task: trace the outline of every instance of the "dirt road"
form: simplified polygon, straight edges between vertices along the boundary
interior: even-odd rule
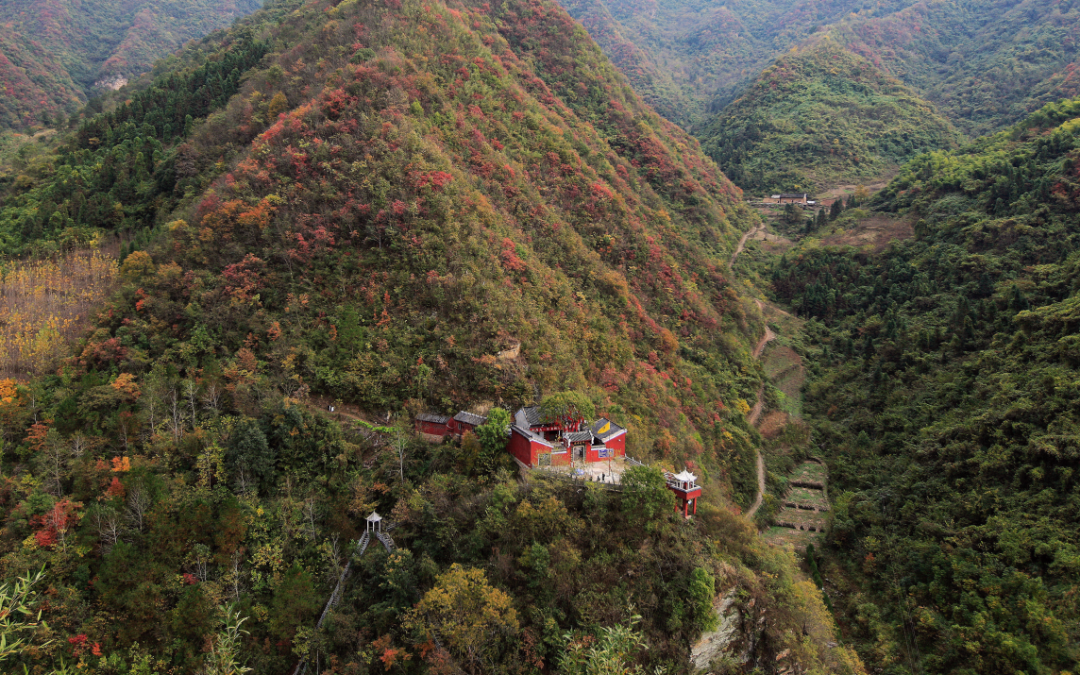
[[[753,504],[747,513],[747,517],[752,519],[762,504],[765,487],[765,466],[763,457],[758,449],[756,456],[756,463],[758,491]],[[763,410],[764,384],[757,390],[756,401],[748,416],[748,420],[752,426],[756,424]],[[764,334],[755,347],[753,351],[754,358],[760,358],[767,344],[777,337],[766,322]],[[760,311],[764,311],[764,304],[761,300],[755,299]]]
[[[763,496],[765,489],[765,464],[759,448],[756,454],[756,465],[758,489],[753,505],[747,512],[747,517],[752,519],[763,502]],[[748,420],[752,426],[756,424],[763,410],[764,384],[757,390],[756,401],[748,416]],[[767,344],[777,337],[766,322],[765,333],[755,346],[752,354],[755,359],[760,358]],[[764,312],[764,303],[758,299],[754,299],[760,311]]]
[[[759,232],[763,232],[765,229],[765,223],[761,222],[756,228],[748,231],[743,235],[731,257],[729,263],[729,267],[733,267],[737,257],[744,249],[747,240],[752,236]]]

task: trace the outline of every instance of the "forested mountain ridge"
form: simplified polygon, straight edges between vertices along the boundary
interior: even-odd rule
[[[975,2],[920,2],[893,14],[845,21],[835,37],[882,69],[907,83],[939,107],[944,115],[971,137],[992,133],[1016,123],[1045,104],[1080,95],[1076,72],[1080,64],[1080,2],[1049,0],[979,0]]]
[[[1043,104],[1077,94],[1078,39],[1080,7],[1075,0],[967,0],[959,2],[921,2],[902,0],[868,5],[853,1],[811,2],[734,1],[717,5],[697,0],[609,3],[599,0],[565,0],[564,5],[579,20],[657,110],[687,128],[699,129],[789,48],[823,32],[910,87],[937,106],[949,120],[969,136],[992,132],[1013,124]]]
[[[850,2],[819,3],[755,2],[714,3],[700,0],[654,1],[608,3],[601,0],[565,0],[562,4],[583,24],[613,62],[623,71],[646,100],[664,116],[689,129],[708,123],[712,115],[733,99],[738,91],[789,46],[814,33],[821,24],[814,17],[823,16],[828,24],[844,15]]]
[[[3,662],[49,671],[75,659],[90,673],[192,672],[242,662],[260,673],[288,673],[306,656],[337,672],[589,672],[597,666],[684,672],[691,642],[717,622],[713,604],[721,592],[740,603],[742,643],[724,660],[774,670],[794,662],[822,672],[862,672],[849,650],[829,647],[833,627],[812,584],[798,579],[788,555],[766,549],[735,511],[752,500],[755,433],[744,417],[762,376],[748,346],[759,329],[727,275],[726,261],[740,233],[756,222],[734,187],[686,134],[648,108],[562,9],[542,0],[496,2],[348,1],[277,3],[109,112],[87,118],[56,152],[29,158],[4,188],[5,243],[17,250],[67,247],[114,230],[138,232],[120,267],[121,287],[96,316],[94,330],[55,374],[20,385],[3,382],[0,574],[9,579],[46,567],[48,588],[35,605],[50,627],[28,635],[34,646]],[[658,468],[628,472],[626,492],[511,477],[499,428],[453,444],[430,445],[409,440],[412,414],[481,404],[511,406],[570,390],[588,405],[631,428],[627,449],[637,458],[698,472],[708,490],[695,521],[678,520]],[[395,521],[395,552],[368,551],[322,632],[313,625],[372,509]],[[310,393],[340,402],[381,424],[339,424],[310,404]],[[521,345],[518,358],[499,358],[512,345]]]
[[[805,191],[880,177],[920,152],[955,147],[961,135],[916,93],[826,37],[793,49],[762,73],[756,82],[699,132],[705,152],[721,166],[727,176],[745,189],[778,192]]]
[[[149,69],[157,59],[166,56],[188,40],[201,37],[258,8],[259,0],[125,0],[118,2],[101,2],[97,0],[3,0],[0,4],[0,91],[0,129],[52,124],[61,117],[75,112],[95,91],[116,86]]]
[[[834,501],[831,543],[848,582],[834,605],[846,615],[849,633],[871,665],[891,672],[1058,673],[1077,663],[1078,607],[1074,599],[1080,548],[1076,478],[1076,316],[1080,244],[1080,99],[1046,106],[1011,129],[952,152],[932,152],[908,164],[876,201],[875,208],[898,211],[915,221],[916,240],[898,243],[882,255],[809,245],[788,254],[772,274],[776,294],[813,322],[808,324],[819,349],[806,397],[818,444],[828,453]]]

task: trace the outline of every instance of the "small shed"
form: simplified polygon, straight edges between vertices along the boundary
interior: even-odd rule
[[[565,465],[569,463],[569,454],[562,444],[556,445],[546,439],[540,434],[536,433],[525,427],[514,424],[510,428],[511,433],[508,445],[509,452],[522,463],[529,467]]]
[[[449,428],[448,424],[452,418],[430,413],[423,413],[416,416],[415,421],[415,428],[417,432],[434,436],[445,437],[449,432]]]
[[[598,453],[597,459],[621,457],[625,456],[625,447],[627,430],[619,425],[605,418],[601,417],[592,425],[591,430],[594,437],[593,445],[595,450],[605,448],[608,452],[602,455]]]
[[[592,452],[593,433],[589,430],[565,432],[562,437],[564,447],[571,452],[571,457],[573,461],[596,461],[595,453]]]
[[[487,421],[487,417],[463,411],[455,415],[449,423],[450,432],[458,436],[462,435],[467,431],[473,431],[479,426],[483,424]]]
[[[808,197],[807,193],[783,193],[779,195],[779,203],[784,204],[784,203],[801,204],[806,204]]]

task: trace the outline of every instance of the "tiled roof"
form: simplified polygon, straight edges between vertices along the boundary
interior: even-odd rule
[[[487,419],[486,417],[463,411],[462,411],[455,415],[453,419],[460,422],[474,426],[479,426],[485,423]]]
[[[591,441],[593,434],[590,430],[582,430],[584,431],[568,432],[563,436],[571,442]]]
[[[528,406],[520,409],[515,417],[520,414],[523,418],[522,421],[524,421],[527,426],[535,426],[541,424],[541,411],[540,406]]]
[[[534,433],[526,427],[522,427],[516,424],[510,426],[511,432],[516,432],[531,440],[542,444],[548,447],[553,447],[551,443],[545,439],[542,435]]]
[[[416,416],[417,421],[441,424],[445,424],[449,421],[449,417],[428,413],[421,413]]]
[[[605,442],[620,433],[626,430],[617,424],[604,418],[599,418],[590,428],[591,433],[598,439]]]

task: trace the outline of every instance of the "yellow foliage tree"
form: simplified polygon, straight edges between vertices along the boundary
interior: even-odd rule
[[[277,118],[282,113],[288,110],[288,100],[283,92],[279,92],[270,100],[268,108],[268,115],[271,122]]]
[[[140,397],[141,391],[134,375],[129,373],[121,373],[111,385],[113,389],[122,394],[130,400],[135,401]]]
[[[448,571],[438,576],[435,585],[407,615],[404,624],[418,639],[417,644],[433,644],[437,638],[452,657],[468,667],[470,672],[485,671],[495,673],[501,656],[513,647],[520,626],[509,595],[490,585],[483,570],[454,564]]]
[[[143,251],[135,251],[126,257],[120,268],[120,275],[125,281],[132,282],[136,282],[154,273],[155,267],[150,255]]]

